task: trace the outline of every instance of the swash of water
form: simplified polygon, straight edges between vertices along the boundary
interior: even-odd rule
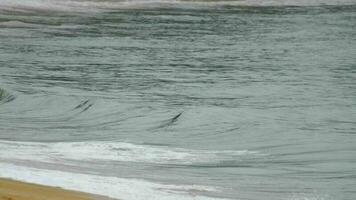
[[[356,200],[356,31],[356,2],[344,0],[285,1],[281,0],[209,1],[188,1],[44,0],[0,0],[0,176],[94,193],[125,200],[168,199],[323,200]]]

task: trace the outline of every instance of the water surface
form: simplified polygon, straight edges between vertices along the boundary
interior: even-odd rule
[[[154,1],[63,1],[53,0],[9,1],[0,1],[0,172],[1,176],[71,188],[126,199],[244,199],[263,200],[336,199],[351,200],[356,198],[356,146],[356,64],[356,44],[355,39],[356,5],[351,1],[251,1],[208,2]]]

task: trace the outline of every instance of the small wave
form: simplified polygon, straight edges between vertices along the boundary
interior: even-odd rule
[[[13,95],[9,93],[5,90],[1,88],[0,89],[0,105],[6,103],[13,101],[16,97]]]
[[[105,177],[96,175],[73,173],[51,170],[40,169],[18,166],[10,164],[0,163],[0,177],[9,178],[22,181],[51,186],[60,187],[67,189],[80,191],[89,193],[96,194],[118,199],[133,200],[154,200],[158,199],[163,200],[208,200],[219,199],[205,196],[199,196],[198,193],[202,191],[209,192],[214,191],[218,191],[218,189],[210,186],[194,185],[169,185],[157,183],[136,179],[128,179],[113,177]]]
[[[80,113],[87,111],[88,109],[94,105],[94,104],[89,101],[91,100],[86,100],[82,102],[75,107],[74,110],[79,109],[81,109],[81,112]]]
[[[4,22],[0,22],[0,27],[11,28],[36,28],[41,27],[41,25],[29,23],[27,23],[19,21],[8,21]]]
[[[296,195],[292,195],[292,196],[287,198],[286,200],[326,200],[330,199],[327,195],[315,194],[294,194]]]
[[[164,120],[164,121],[160,123],[162,124],[158,126],[154,129],[159,129],[168,127],[174,124],[182,114],[184,112],[180,112],[180,113],[176,115],[172,118],[167,120]]]
[[[207,163],[218,163],[230,160],[237,160],[242,157],[247,156],[252,156],[262,155],[257,152],[245,150],[239,151],[216,151],[194,150],[178,148],[158,147],[146,145],[141,145],[119,142],[72,142],[50,143],[18,142],[0,141],[0,158],[5,159],[30,160],[45,162],[58,162],[58,160],[87,161],[109,161],[132,162],[137,162],[163,164],[170,164],[187,165]]]

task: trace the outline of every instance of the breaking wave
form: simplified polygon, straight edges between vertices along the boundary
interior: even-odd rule
[[[238,151],[226,150],[217,151],[193,150],[178,148],[159,147],[148,145],[142,145],[120,142],[70,142],[48,143],[24,142],[18,142],[0,141],[0,159],[27,160],[33,160],[52,163],[55,162],[68,160],[81,161],[108,161],[131,162],[138,162],[162,164],[177,164],[186,165],[206,163],[216,163],[231,160],[237,160],[242,157],[261,156],[258,152],[245,150]]]
[[[137,8],[163,7],[192,6],[196,5],[203,6],[231,5],[242,6],[308,6],[331,5],[346,5],[355,4],[354,0],[297,0],[299,1],[291,0],[2,0],[0,3],[0,10],[5,11],[53,11],[84,12],[91,12],[103,10],[111,10]]]
[[[73,173],[60,171],[39,169],[27,167],[18,166],[10,164],[5,164],[0,162],[0,176],[2,177],[14,179],[22,181],[51,186],[61,187],[65,189],[75,190],[106,196],[113,198],[129,200],[154,200],[158,199],[163,200],[211,200],[216,199],[223,200],[220,198],[213,198],[205,196],[200,196],[198,192],[205,192],[218,191],[218,189],[214,187],[199,185],[173,185],[156,183],[138,179],[128,179],[113,177],[108,177],[86,174]]]

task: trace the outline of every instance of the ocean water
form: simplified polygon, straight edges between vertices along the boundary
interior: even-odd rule
[[[131,200],[356,200],[356,2],[352,0],[258,0],[225,1],[133,0],[128,1],[108,0],[0,0],[0,176],[25,181],[50,185],[108,196],[115,199]]]

